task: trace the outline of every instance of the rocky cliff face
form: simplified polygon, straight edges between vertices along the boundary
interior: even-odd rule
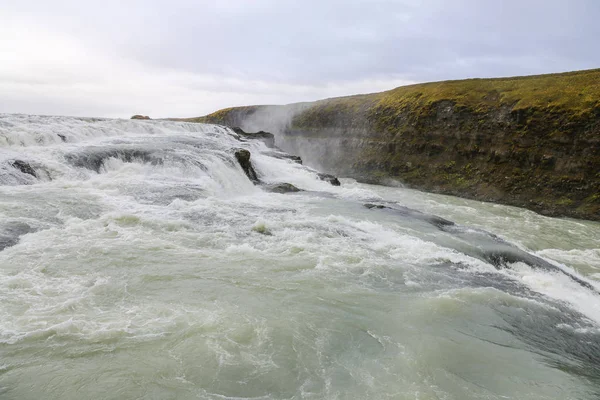
[[[277,144],[287,151],[300,155],[306,163],[334,173],[368,182],[385,184],[394,181],[419,189],[524,207],[548,215],[600,220],[600,69],[570,73],[514,78],[442,82],[401,87],[388,92],[331,99],[316,102],[283,106],[258,106],[227,109],[196,120],[239,126],[247,130],[270,130],[277,134]]]

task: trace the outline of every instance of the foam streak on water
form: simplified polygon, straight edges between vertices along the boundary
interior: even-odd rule
[[[600,395],[600,224],[590,222],[544,218],[526,210],[418,192],[408,189],[364,185],[345,178],[340,188],[320,180],[313,170],[277,156],[260,141],[243,141],[232,131],[220,126],[159,121],[133,121],[11,115],[0,116],[0,399],[125,399],[597,399]],[[270,193],[249,181],[233,155],[236,148],[248,148],[260,179],[267,183],[288,182],[306,191],[289,194]]]

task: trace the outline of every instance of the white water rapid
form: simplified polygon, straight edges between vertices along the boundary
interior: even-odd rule
[[[319,179],[316,172],[289,159],[259,140],[246,140],[225,127],[164,121],[136,121],[0,114],[0,399],[519,399],[599,399],[600,391],[600,223],[548,218],[526,210],[397,188],[366,185],[344,178],[339,188]],[[248,149],[261,185],[251,183],[233,154],[237,148]],[[265,190],[273,183],[289,183],[304,191],[281,194]]]

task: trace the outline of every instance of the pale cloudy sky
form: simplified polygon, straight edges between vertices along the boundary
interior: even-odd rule
[[[196,0],[122,0],[84,1],[52,0],[0,0],[0,112],[119,117],[142,113],[155,117],[204,115],[217,109],[233,105],[291,103],[335,96],[386,90],[406,83],[474,77],[506,76],[565,71],[600,67],[600,1],[596,0],[344,0],[226,0],[216,1]]]

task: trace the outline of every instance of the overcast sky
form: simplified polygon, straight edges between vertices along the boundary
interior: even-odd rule
[[[238,105],[290,103],[342,95],[380,91],[408,83],[461,78],[523,75],[600,67],[600,0],[594,0],[298,0],[168,0],[104,0],[100,1],[32,0],[0,0],[0,112],[119,117],[142,113],[154,117],[203,115],[223,107]]]

